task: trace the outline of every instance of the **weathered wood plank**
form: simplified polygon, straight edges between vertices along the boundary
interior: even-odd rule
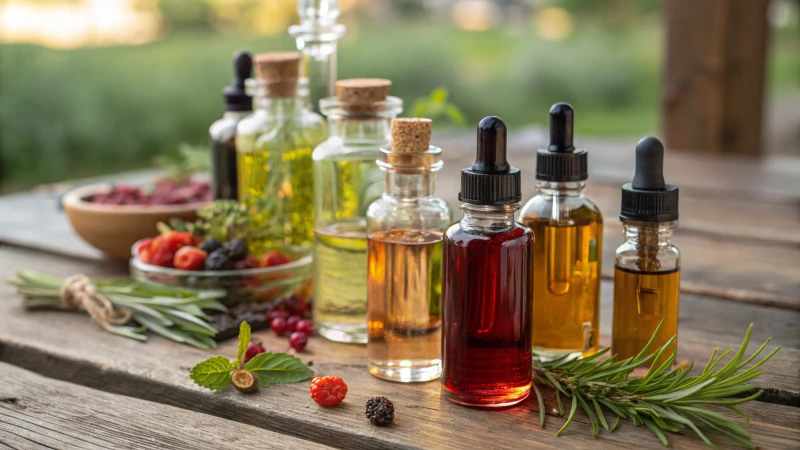
[[[191,365],[213,354],[234,354],[235,342],[225,342],[216,352],[202,351],[154,337],[146,345],[105,333],[81,315],[56,312],[24,313],[8,286],[0,290],[0,359],[47,375],[115,393],[183,407],[329,445],[364,448],[414,446],[435,447],[583,447],[587,446],[633,448],[656,447],[659,441],[646,430],[624,425],[619,432],[592,439],[584,416],[561,439],[553,436],[565,419],[550,416],[545,430],[539,430],[533,399],[518,407],[496,412],[468,409],[450,403],[440,396],[438,382],[404,386],[379,380],[366,373],[364,347],[343,345],[313,337],[307,351],[298,356],[311,361],[317,374],[335,374],[343,377],[351,388],[345,403],[332,411],[318,407],[308,397],[308,383],[269,387],[250,397],[231,391],[215,394],[193,385],[187,375]],[[770,334],[785,348],[762,369],[767,373],[756,381],[761,385],[797,394],[800,339],[795,332],[800,313],[683,295],[680,328],[680,358],[705,360],[715,344],[724,348],[738,345],[747,323],[755,322],[754,344]],[[788,447],[800,439],[797,427],[789,425],[800,418],[800,409],[758,402],[748,406],[762,419],[753,427],[754,441],[764,448]],[[113,270],[94,263],[51,257],[0,247],[0,276],[7,277],[13,267],[29,267],[65,275],[77,271],[110,274]],[[363,406],[368,398],[381,394],[395,401],[397,424],[384,430],[374,427],[363,417]],[[602,341],[606,345],[610,322],[610,283],[604,283]],[[269,350],[282,351],[288,347],[286,340],[263,331],[257,334]],[[702,441],[692,436],[669,436],[676,448],[702,448]]]
[[[0,364],[0,442],[15,448],[37,447],[94,449],[113,448],[161,449],[165,448],[184,449],[212,448],[219,449],[270,448],[329,448],[322,445],[216,417],[161,404],[108,393],[61,381],[50,379],[5,363]]]

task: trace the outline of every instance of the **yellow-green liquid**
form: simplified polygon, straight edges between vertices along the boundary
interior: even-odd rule
[[[534,231],[534,249],[532,269],[533,285],[533,316],[532,339],[534,350],[555,356],[566,353],[573,353],[587,356],[597,352],[599,343],[600,258],[602,254],[602,220],[600,214],[587,208],[580,208],[570,212],[570,225],[559,224],[546,217],[527,216],[521,221]]]
[[[313,312],[315,327],[322,336],[338,342],[367,343],[366,324],[367,267],[367,238],[365,221],[356,222],[332,224],[316,231],[314,242],[314,293]]]

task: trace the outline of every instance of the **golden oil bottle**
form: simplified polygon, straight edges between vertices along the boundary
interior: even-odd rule
[[[427,119],[394,119],[391,124],[392,142],[391,148],[382,149],[378,164],[385,174],[385,186],[383,196],[371,204],[367,214],[368,242],[367,317],[368,335],[367,354],[370,373],[380,378],[402,382],[421,382],[438,378],[441,373],[441,310],[442,232],[452,220],[450,209],[444,200],[434,196],[435,172],[442,168],[441,149],[430,144],[432,122]]]
[[[678,187],[666,184],[663,175],[663,146],[656,138],[648,137],[638,142],[636,149],[636,167],[633,181],[622,187],[622,204],[620,216],[626,240],[615,252],[613,321],[611,351],[621,360],[637,355],[652,337],[657,327],[663,320],[663,324],[650,351],[655,351],[678,333],[679,280],[680,276],[680,251],[669,242],[673,231],[677,226],[678,214]],[[671,354],[664,354],[659,361],[650,363],[658,366],[669,358]],[[677,348],[677,338],[671,348]]]
[[[338,342],[367,343],[366,307],[367,301],[367,208],[383,193],[384,177],[376,163],[380,156],[379,148],[388,148],[390,144],[390,121],[402,111],[402,100],[387,95],[392,82],[380,79],[339,80],[336,84],[337,96],[320,100],[321,111],[328,117],[329,138],[314,150],[314,250],[315,260],[313,276],[314,297],[313,308],[315,327],[322,336]]]
[[[538,194],[527,203],[520,214],[520,221],[534,231],[534,250],[532,259],[533,307],[532,343],[535,352],[544,357],[556,357],[566,354],[587,356],[597,351],[599,343],[599,315],[600,269],[602,250],[602,217],[596,204],[584,194],[587,171],[587,152],[583,149],[576,149],[573,144],[573,109],[566,103],[554,104],[550,111],[550,144],[547,149],[538,150],[536,172]]]

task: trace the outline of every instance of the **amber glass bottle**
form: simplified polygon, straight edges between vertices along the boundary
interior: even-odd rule
[[[452,219],[449,207],[443,199],[434,196],[435,173],[442,167],[440,148],[429,145],[432,122],[427,119],[394,119],[391,124],[392,144],[390,149],[382,149],[378,164],[385,173],[385,191],[381,198],[371,204],[367,213],[368,229],[368,255],[367,310],[369,372],[377,377],[393,381],[406,382],[428,381],[439,377],[441,373],[441,309],[442,233]]]
[[[679,280],[680,276],[680,252],[669,241],[678,221],[678,187],[665,184],[663,174],[663,146],[657,139],[649,137],[641,140],[636,148],[636,172],[632,183],[625,184],[622,189],[622,206],[620,215],[626,240],[617,250],[615,256],[614,291],[614,303],[611,350],[621,360],[637,355],[651,338],[660,322],[664,321],[652,348],[658,348],[678,333]],[[658,366],[671,356],[665,353],[660,361],[650,363]],[[672,349],[678,348],[676,339]]]
[[[531,352],[531,277],[530,268],[534,237],[530,229],[514,221],[521,197],[519,169],[510,166],[506,159],[506,126],[498,117],[487,117],[479,124],[477,158],[472,167],[462,171],[462,183],[459,198],[462,202],[463,220],[449,227],[444,234],[443,257],[442,356],[443,364],[442,385],[447,399],[460,404],[482,407],[502,407],[519,403],[529,395],[532,381]]]
[[[533,287],[533,321],[532,338],[534,351],[545,357],[556,357],[566,354],[587,356],[597,351],[599,344],[599,315],[600,269],[602,250],[602,216],[594,202],[584,194],[585,182],[588,176],[587,152],[583,149],[576,149],[573,144],[573,109],[567,103],[554,104],[550,111],[550,141],[549,147],[538,151],[536,173],[537,195],[524,206],[520,215],[521,222],[531,228],[536,236],[532,267]]]

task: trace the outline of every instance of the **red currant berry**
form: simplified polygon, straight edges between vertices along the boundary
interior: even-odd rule
[[[279,336],[283,336],[289,332],[289,327],[286,319],[282,317],[277,317],[271,320],[271,328],[274,333]]]
[[[246,363],[254,357],[259,354],[266,352],[265,348],[261,344],[254,342],[250,342],[248,346],[244,357],[242,362]]]
[[[323,406],[332,407],[338,406],[345,398],[347,391],[347,386],[343,380],[337,376],[326,376],[322,377],[316,377],[312,380],[310,388],[310,395],[315,402]]]
[[[296,328],[297,324],[302,320],[302,318],[298,316],[292,316],[287,319],[287,323],[289,327],[289,331],[293,331],[291,332],[297,331]]]
[[[313,323],[311,320],[303,319],[298,322],[295,329],[296,332],[299,332],[309,336],[313,335],[314,332]]]
[[[290,345],[295,351],[300,352],[304,350],[308,342],[308,337],[306,334],[299,332],[292,332],[290,339]]]
[[[272,309],[266,314],[267,320],[268,320],[270,324],[276,318],[282,318],[287,319],[289,316],[288,312],[285,311],[280,309]]]

